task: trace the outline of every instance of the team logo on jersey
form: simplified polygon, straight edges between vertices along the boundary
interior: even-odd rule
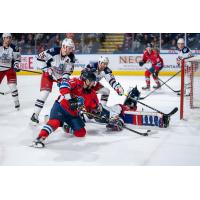
[[[8,53],[3,53],[1,57],[1,62],[4,63],[10,63],[11,59],[12,58],[10,58]]]

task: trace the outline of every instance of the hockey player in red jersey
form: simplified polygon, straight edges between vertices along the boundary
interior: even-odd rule
[[[89,113],[91,109],[96,109],[99,104],[98,99],[96,95],[96,92],[91,89],[94,85],[96,80],[96,76],[91,72],[83,72],[79,78],[75,78],[68,80],[64,78],[59,87],[61,94],[55,102],[51,110],[49,120],[45,126],[43,127],[35,141],[33,141],[33,147],[40,148],[44,147],[43,141],[54,131],[59,127],[61,127],[66,122],[73,131],[74,136],[79,137],[83,137],[86,135],[86,131],[84,127],[85,126],[84,122],[80,116],[80,109],[84,106]]]
[[[160,55],[158,51],[159,50],[153,50],[152,45],[153,44],[147,44],[147,47],[145,51],[144,52],[143,56],[142,61],[139,62],[139,65],[142,66],[146,63],[146,70],[145,72],[146,86],[141,88],[144,90],[150,90],[150,76],[152,75],[153,78],[156,84],[153,88],[160,88],[160,83],[158,79],[159,72],[161,71],[164,65],[163,60]]]
[[[10,33],[3,33],[2,37],[3,39],[3,43],[4,44],[0,45],[0,85],[5,75],[7,78],[8,85],[9,87],[14,101],[15,107],[18,111],[20,107],[20,105],[18,95],[17,83],[17,79],[16,72],[18,72],[20,71],[19,66],[21,59],[21,55],[19,51],[19,48],[12,44],[12,37]]]

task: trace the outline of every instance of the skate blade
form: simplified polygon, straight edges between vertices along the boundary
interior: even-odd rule
[[[31,121],[29,123],[30,126],[34,126],[35,127],[39,125],[39,123]]]

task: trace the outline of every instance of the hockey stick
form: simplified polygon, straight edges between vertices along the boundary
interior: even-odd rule
[[[169,86],[169,85],[165,83],[164,85],[170,89],[172,91],[176,93],[180,92],[180,90],[175,90]],[[163,84],[164,82],[164,81],[158,77],[158,80],[162,82]]]
[[[88,115],[89,115],[94,118],[101,120],[106,120],[105,124],[108,124],[109,120],[108,118],[103,117],[96,115],[92,113],[90,113],[84,110],[82,110],[82,113]],[[148,136],[148,133],[151,131],[149,130],[145,131],[147,132],[140,132],[127,127],[127,126],[124,125],[124,128],[139,135],[144,136]]]
[[[1,95],[6,95],[11,93],[11,91],[6,91],[8,92],[0,92]]]
[[[35,71],[29,70],[20,69],[20,71],[23,71],[37,74],[42,74],[42,72]],[[3,68],[10,69],[9,67],[0,66]]]
[[[164,85],[173,78],[181,72],[181,70],[179,71],[168,79],[167,81],[163,82],[159,88],[155,88],[155,89],[145,96],[144,97],[140,97],[140,100],[144,100],[145,99],[153,93],[158,89]]]
[[[150,106],[142,102],[131,97],[126,94],[123,94],[127,97],[128,97],[134,101],[135,101],[146,107],[150,108],[150,109],[155,111],[168,117],[169,117],[174,114],[178,111],[178,107],[175,107],[172,111],[167,114],[166,114],[161,111],[157,110],[157,109]]]

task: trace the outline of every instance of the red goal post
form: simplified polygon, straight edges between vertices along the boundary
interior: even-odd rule
[[[184,117],[184,112],[187,108],[188,109],[200,108],[200,56],[196,56],[194,57],[182,60],[181,63],[181,84],[180,103],[180,119],[183,119]]]

